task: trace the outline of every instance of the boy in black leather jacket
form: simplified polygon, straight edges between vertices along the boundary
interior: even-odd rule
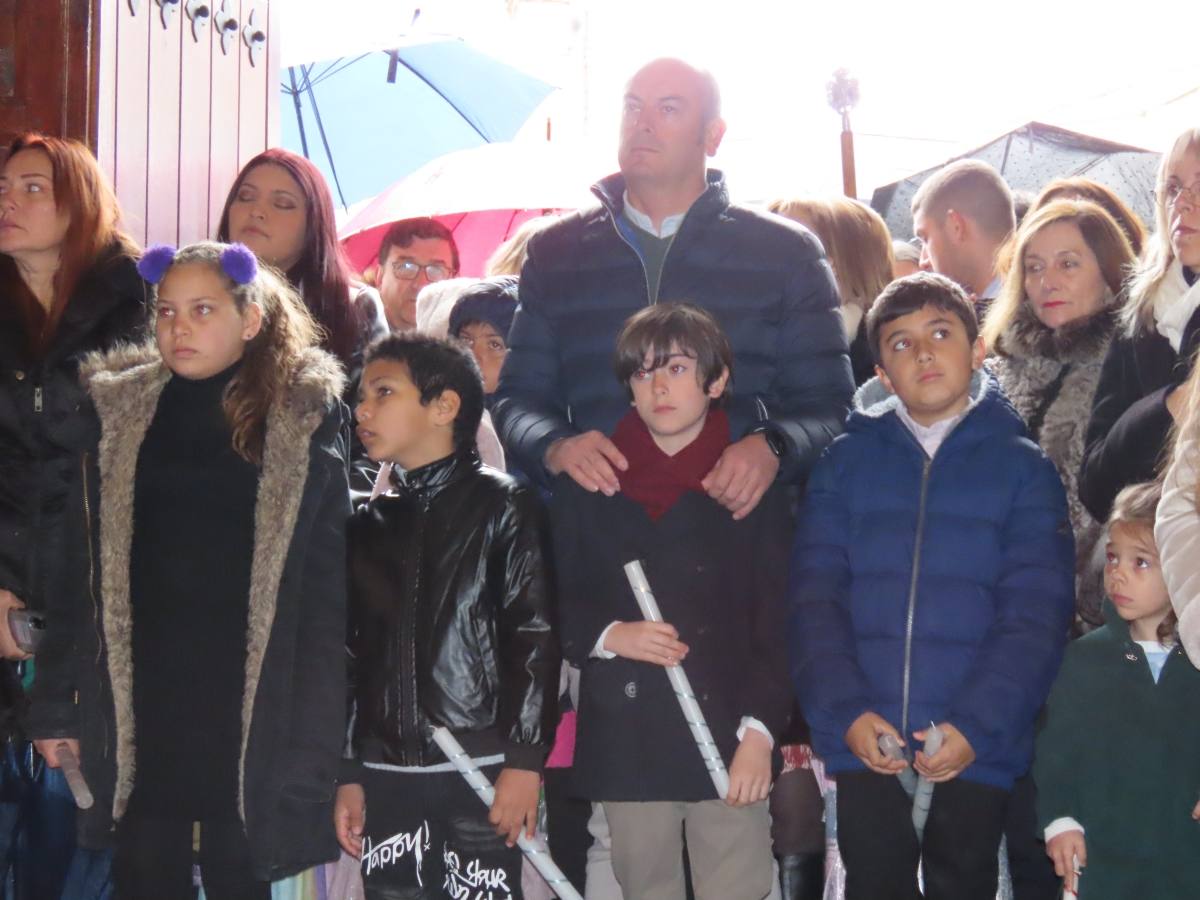
[[[479,462],[474,440],[484,404],[479,369],[469,354],[449,342],[415,334],[393,334],[369,350],[356,413],[359,435],[372,461],[392,461],[399,471],[393,489],[358,510],[347,529],[349,576],[350,754],[344,766],[334,816],[339,839],[346,851],[361,858],[367,897],[520,897],[520,854],[513,846],[522,829],[534,832],[542,763],[553,737],[560,654],[553,626],[545,520],[536,494]],[[432,741],[431,728],[447,726],[496,786],[496,799],[489,812]]]

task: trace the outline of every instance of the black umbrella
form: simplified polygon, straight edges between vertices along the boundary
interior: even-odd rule
[[[1047,182],[1060,177],[1084,176],[1112,188],[1145,222],[1154,221],[1153,193],[1160,154],[1139,148],[1086,135],[1033,121],[955,159],[980,159],[993,165],[1013,189],[1037,193]],[[870,204],[884,218],[893,237],[907,239],[912,236],[911,201],[920,185],[943,166],[937,166],[876,189]]]

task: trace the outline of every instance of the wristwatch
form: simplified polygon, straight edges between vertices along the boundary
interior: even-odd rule
[[[783,435],[773,428],[765,426],[755,432],[763,435],[769,448],[777,458],[781,458],[787,453],[787,442]]]

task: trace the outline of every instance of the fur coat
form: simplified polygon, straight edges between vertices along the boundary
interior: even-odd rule
[[[345,379],[335,358],[313,348],[298,363],[285,395],[269,412],[255,510],[254,545],[249,594],[238,801],[258,877],[271,881],[337,856],[331,816],[344,717],[345,523],[350,511],[347,478],[348,414],[340,399]],[[51,625],[39,654],[30,726],[33,737],[78,737],[84,770],[98,802],[79,817],[81,845],[102,846],[125,809],[134,785],[136,723],[133,714],[133,679],[148,674],[134,671],[129,570],[133,529],[134,481],[140,447],[155,413],[160,393],[171,376],[152,345],[120,348],[85,360],[80,373],[102,426],[97,450],[82,459],[77,493],[79,533],[66,545],[79,551],[67,559],[56,603],[47,610]]]
[[[1100,607],[1103,599],[1103,523],[1098,523],[1080,502],[1077,482],[1085,445],[1085,434],[1104,359],[1117,326],[1117,309],[1108,308],[1079,323],[1072,323],[1057,330],[1046,328],[1027,302],[997,342],[988,365],[996,375],[1003,390],[1030,429],[1030,438],[1039,444],[1058,470],[1067,494],[1070,518],[1076,541],[1077,631],[1088,631],[1104,623]]]

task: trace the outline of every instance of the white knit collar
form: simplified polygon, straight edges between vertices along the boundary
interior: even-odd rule
[[[1183,333],[1193,314],[1200,305],[1200,279],[1194,284],[1189,286],[1184,276],[1181,263],[1175,259],[1155,294],[1152,309],[1157,330],[1170,342],[1174,350],[1178,353],[1182,344]]]

